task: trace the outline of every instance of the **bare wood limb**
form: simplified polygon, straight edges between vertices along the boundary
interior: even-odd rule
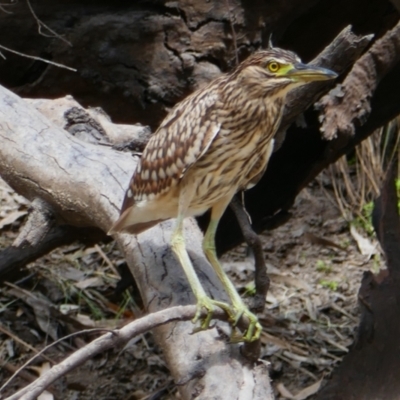
[[[355,60],[357,60],[373,38],[373,35],[359,36],[355,34],[351,31],[351,26],[346,26],[337,36],[315,59],[311,61],[311,64],[331,69],[340,74],[351,66]],[[303,112],[311,105],[319,99],[327,90],[327,88],[331,87],[336,83],[332,82],[322,83],[316,82],[306,87],[300,88],[289,94],[281,125],[275,139],[274,151],[279,149],[284,139],[287,128],[296,120],[297,116]]]
[[[357,61],[343,83],[343,84],[333,90],[320,101],[320,107],[323,111],[322,126],[322,130],[325,138],[330,139],[336,138],[338,135],[349,136],[353,136],[355,132],[355,128],[364,124],[368,117],[371,111],[371,99],[380,81],[400,60],[400,22],[395,27],[375,42],[371,48]]]
[[[0,147],[0,173],[13,188],[30,199],[40,198],[50,206],[57,217],[62,221],[79,226],[94,227],[107,231],[117,215],[124,191],[128,184],[135,162],[130,155],[115,152],[111,148],[83,143],[55,126],[12,93],[0,88],[0,139],[8,145]],[[192,324],[185,322],[156,328],[156,338],[163,349],[167,362],[176,381],[180,383],[182,398],[192,398],[195,393],[205,398],[218,396],[215,387],[226,398],[235,398],[253,385],[253,399],[271,399],[267,374],[255,377],[256,366],[252,365],[246,367],[237,345],[228,345],[220,340],[215,329],[190,336]],[[187,304],[195,301],[168,244],[173,221],[167,221],[138,236],[118,235],[117,240],[125,256],[141,292],[145,304],[150,312],[178,304]],[[193,220],[186,220],[184,226],[190,255],[198,271],[203,284],[213,297],[224,300],[225,296],[211,268],[202,255],[201,246],[201,235]],[[331,60],[339,60],[342,55],[337,52],[344,49],[332,48]],[[354,44],[347,33],[347,44],[350,48]],[[228,326],[218,323],[224,330]]]
[[[26,223],[18,236],[15,240],[13,244],[14,247],[18,247],[25,243],[35,247],[43,238],[49,231],[54,223],[54,219],[51,210],[47,206],[41,199],[34,199],[31,205],[33,210],[30,214]]]
[[[36,376],[24,370],[25,371],[20,371],[18,375],[23,379],[28,382],[34,382],[37,378]],[[2,368],[13,374],[16,373],[18,369],[14,366],[8,362],[4,362],[6,363],[2,363]],[[56,390],[55,389],[51,387],[47,387],[47,391],[55,395],[55,398],[58,398],[57,394],[58,394]]]
[[[31,235],[36,236],[35,243],[31,244],[21,238],[24,236],[20,234],[16,240],[21,240],[21,245],[16,246],[14,245],[4,249],[0,253],[0,282],[9,281],[14,281],[21,278],[21,269],[38,258],[61,246],[70,244],[77,241],[90,245],[98,242],[107,238],[104,232],[97,228],[80,228],[69,225],[54,225],[44,236],[41,229],[37,235],[35,231],[30,231]]]
[[[253,251],[255,263],[255,285],[256,293],[252,300],[251,308],[257,312],[262,312],[265,307],[266,297],[270,284],[270,280],[267,273],[267,269],[264,257],[261,240],[257,234],[252,228],[249,218],[245,210],[238,197],[236,195],[230,204],[231,208],[234,212],[239,224],[246,242]]]
[[[113,348],[122,346],[132,338],[162,325],[177,321],[183,321],[192,319],[197,311],[195,306],[179,306],[156,312],[141,318],[126,325],[120,329],[114,330],[103,335],[78,350],[58,364],[54,366],[35,381],[5,400],[33,400],[45,390],[52,383],[89,359],[100,353]],[[263,372],[266,373],[266,365],[260,362],[255,370],[254,375],[258,375]],[[214,316],[225,319],[225,314],[221,311],[218,311]],[[268,392],[263,394],[268,396]]]
[[[6,399],[7,400],[33,400],[39,395],[51,384],[64,375],[94,356],[109,349],[122,346],[134,337],[144,333],[159,326],[170,322],[177,321],[188,320],[194,317],[196,310],[196,306],[188,306],[184,307],[178,306],[147,315],[126,325],[120,329],[114,330],[103,335],[94,340],[87,345],[79,349],[61,362],[53,367],[32,383]]]
[[[91,329],[87,329],[69,334],[59,339],[44,347],[42,350],[38,351],[33,348],[33,349],[36,354],[27,361],[21,366],[18,368],[14,367],[12,372],[12,376],[0,387],[0,394],[17,375],[21,375],[24,371],[25,368],[35,360],[40,357],[47,358],[44,354],[47,350],[56,345],[62,342],[75,336],[81,335],[89,333],[98,333],[107,331],[108,332],[113,332],[112,330],[99,328],[93,328]],[[52,364],[56,364],[52,359],[48,359]]]
[[[51,28],[38,18],[30,2],[30,0],[26,0],[29,9],[32,15],[36,21],[38,26],[38,33],[46,37],[55,37],[61,40],[67,44],[72,47],[72,43],[67,40],[53,30]],[[46,35],[46,34],[42,32],[42,28],[46,29],[48,31],[52,34],[52,36]]]

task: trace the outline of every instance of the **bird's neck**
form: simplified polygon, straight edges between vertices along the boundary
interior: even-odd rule
[[[245,133],[247,137],[255,135],[259,139],[254,138],[255,142],[263,141],[263,137],[273,137],[279,126],[283,112],[286,93],[279,92],[266,94],[258,90],[258,96],[254,95],[251,90],[245,90],[227,81],[226,89],[221,92],[219,109],[222,116],[225,116],[224,120],[223,129],[231,130],[236,132],[238,136]]]

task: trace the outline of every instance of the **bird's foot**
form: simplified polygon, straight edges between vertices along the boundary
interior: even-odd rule
[[[250,311],[245,305],[244,302],[234,306],[236,312],[233,325],[233,329],[230,341],[233,343],[242,342],[251,342],[255,341],[259,339],[262,331],[262,327],[258,320],[257,316]],[[248,317],[249,324],[244,334],[236,334],[236,327],[238,323],[242,316]]]
[[[192,321],[194,323],[200,322],[200,326],[194,329],[193,334],[200,331],[209,329],[210,322],[212,318],[215,308],[218,307],[224,310],[228,315],[233,322],[235,318],[235,314],[233,311],[232,307],[228,304],[220,301],[214,300],[207,296],[205,296],[198,299],[196,313]],[[202,316],[204,308],[207,312],[205,317]]]

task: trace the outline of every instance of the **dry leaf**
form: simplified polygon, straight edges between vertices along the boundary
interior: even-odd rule
[[[30,369],[35,371],[37,372],[39,376],[41,376],[49,370],[50,370],[51,367],[49,362],[45,362],[40,366],[33,366],[29,367]],[[54,395],[49,392],[45,390],[37,397],[37,400],[54,400]]]
[[[36,321],[43,332],[47,334],[54,340],[58,340],[58,322],[51,315],[51,307],[53,307],[52,303],[49,300],[39,293],[31,292],[29,293],[17,287],[13,287],[13,288],[9,290],[9,293],[20,299],[30,306],[33,310],[35,315]]]
[[[302,390],[293,397],[293,400],[304,400],[310,396],[318,392],[321,386],[321,385],[323,378],[321,378],[321,379],[313,384]]]
[[[82,280],[86,277],[87,273],[71,266],[68,266],[59,271],[59,275],[65,279],[67,279],[72,280],[78,282]]]
[[[310,284],[309,285],[306,281],[299,278],[282,274],[278,274],[270,273],[269,275],[274,278],[274,282],[278,282],[300,289],[304,290],[310,294],[313,290]]]
[[[285,387],[283,383],[278,383],[276,388],[282,397],[286,398],[287,399],[294,399],[294,397],[289,390]]]
[[[103,280],[99,277],[92,277],[78,282],[74,284],[77,288],[81,289],[85,289],[89,287],[96,287],[101,286],[104,284]]]
[[[95,328],[97,323],[88,316],[83,314],[78,314],[75,316],[75,320],[76,320],[87,328]]]
[[[74,312],[79,310],[80,308],[80,306],[79,305],[71,304],[63,304],[59,306],[59,310],[62,314],[67,315]]]
[[[21,217],[27,214],[27,211],[14,211],[1,220],[0,221],[0,228],[1,230],[4,226],[9,225],[13,223]]]
[[[54,400],[54,395],[49,392],[45,390],[44,392],[40,394],[37,398],[37,400]]]
[[[18,307],[16,311],[16,317],[20,318],[18,317],[20,317],[24,314],[24,310],[22,308]]]
[[[309,297],[302,298],[305,303],[306,308],[310,319],[315,321],[317,318],[317,312],[316,308],[313,303]]]
[[[368,256],[368,260],[372,255],[377,254],[377,250],[376,245],[372,244],[372,242],[368,239],[363,237],[357,230],[354,225],[350,225],[350,232],[356,242],[361,254],[364,255]]]
[[[42,375],[50,369],[51,367],[49,362],[45,362],[40,366],[31,366],[28,368],[34,371],[40,376]]]

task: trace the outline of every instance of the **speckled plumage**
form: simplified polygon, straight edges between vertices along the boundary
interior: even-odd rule
[[[254,186],[265,170],[273,148],[273,138],[279,126],[287,92],[291,89],[310,81],[332,79],[337,75],[331,71],[302,64],[295,54],[279,49],[270,49],[253,54],[230,74],[222,75],[175,106],[149,141],[138,164],[127,191],[119,219],[109,232],[127,231],[133,233],[139,233],[163,220],[176,217],[176,225],[171,237],[171,247],[181,264],[197,300],[197,311],[193,322],[201,320],[200,329],[208,329],[215,307],[220,307],[226,311],[234,327],[244,314],[250,323],[240,340],[251,342],[259,338],[262,328],[257,318],[245,305],[218,261],[215,248],[215,235],[219,220],[236,191]],[[231,304],[223,303],[208,296],[200,283],[185,247],[183,231],[183,220],[188,216],[200,214],[211,208],[210,222],[203,240],[203,251],[229,296]],[[207,313],[202,316],[203,308]]]
[[[265,170],[273,145],[272,139],[279,125],[285,96],[285,83],[282,79],[278,84],[270,79],[273,75],[265,69],[266,62],[272,58],[293,63],[300,61],[294,53],[277,49],[273,49],[253,54],[230,74],[222,75],[203,88],[195,92],[174,107],[151,138],[143,153],[126,194],[121,213],[124,218],[124,229],[135,234],[161,221],[177,215],[180,188],[187,185],[196,185],[195,193],[187,215],[197,215],[203,213],[222,197],[229,195],[233,196],[237,190],[254,186],[256,178]],[[286,86],[290,86],[291,80],[286,78]]]

